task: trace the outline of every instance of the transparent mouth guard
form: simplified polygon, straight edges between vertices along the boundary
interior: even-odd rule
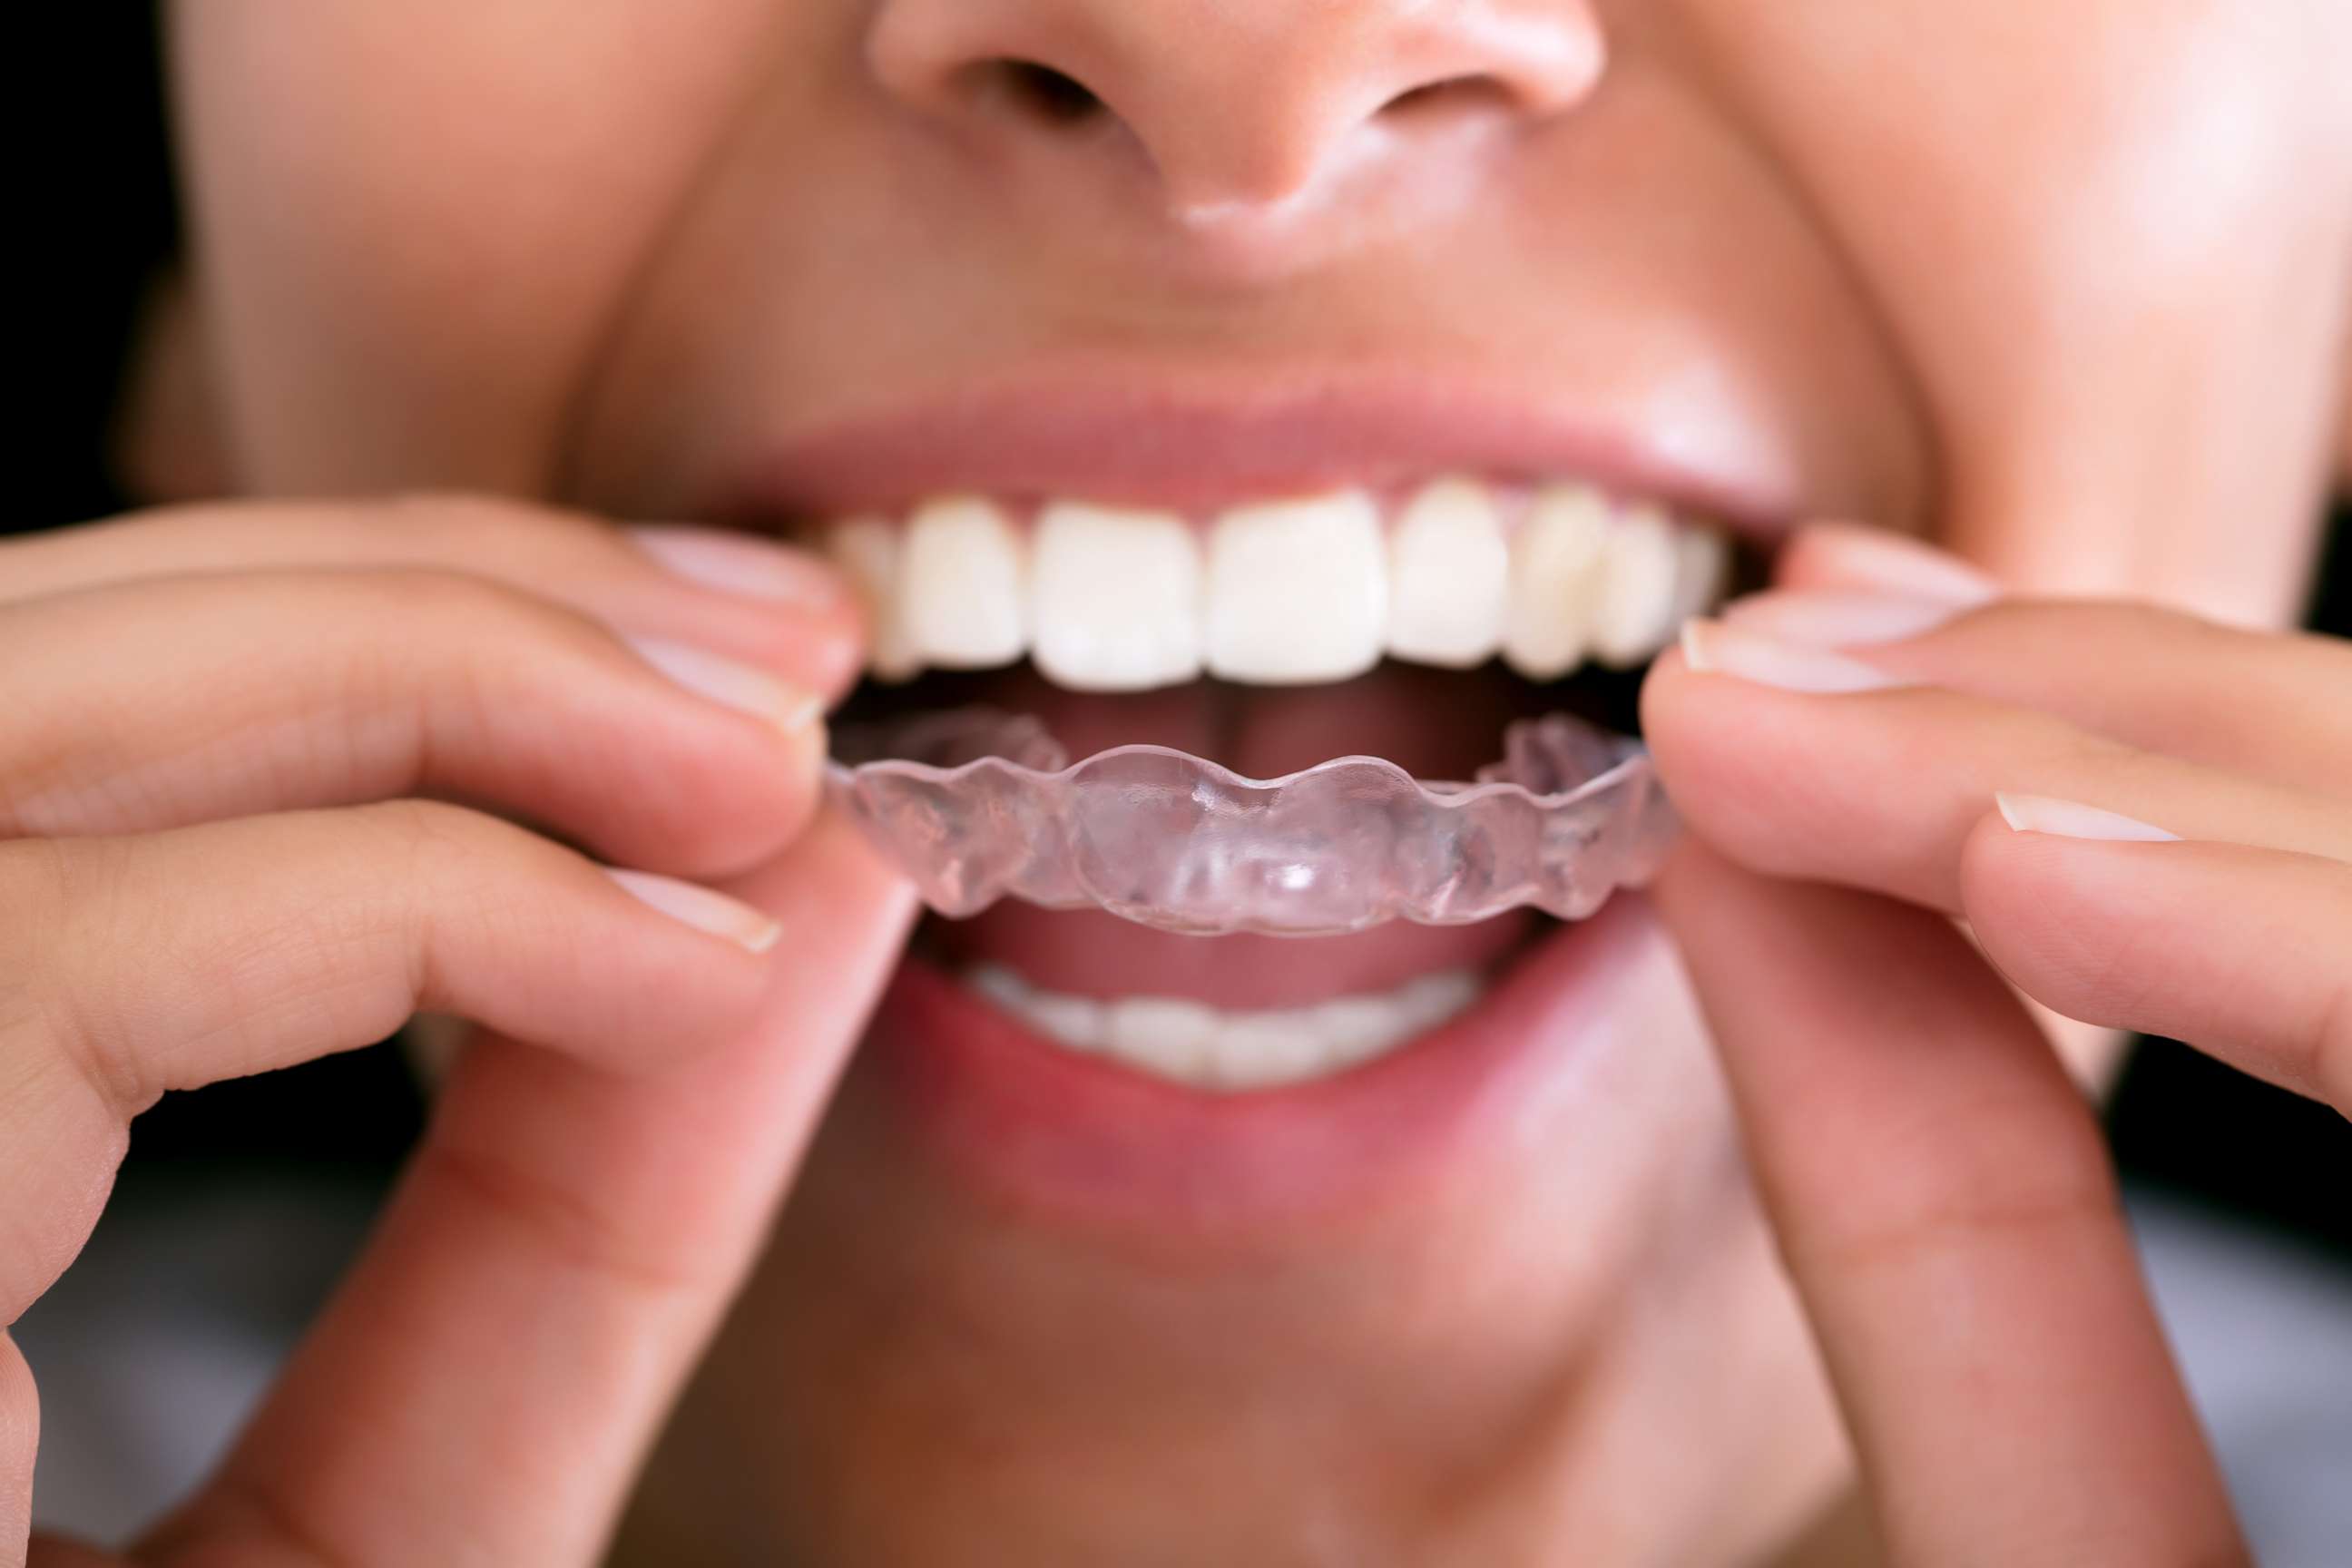
[[[947,917],[969,916],[1008,896],[1051,909],[1093,908],[1179,934],[1339,935],[1400,918],[1424,924],[1465,923],[1528,905],[1567,920],[1590,916],[1617,887],[1638,886],[1654,873],[1676,826],[1643,747],[1559,714],[1513,724],[1505,732],[1505,756],[1467,784],[1418,781],[1391,761],[1347,756],[1273,780],[1254,780],[1172,748],[1139,744],[1116,747],[1073,764],[1038,721],[981,708],[842,731],[826,773],[826,794],[917,886],[924,903]]]

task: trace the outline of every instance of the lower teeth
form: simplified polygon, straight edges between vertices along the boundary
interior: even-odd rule
[[[965,973],[966,984],[1042,1035],[1078,1052],[1101,1055],[1149,1074],[1201,1089],[1231,1092],[1265,1089],[1334,1074],[1387,1054],[1464,1012],[1483,993],[1484,982],[1471,972],[1452,971],[1424,975],[1386,994],[1344,997],[1296,1008],[1226,1011],[1188,999],[1167,997],[1091,998],[1039,990],[1002,965],[978,965]]]

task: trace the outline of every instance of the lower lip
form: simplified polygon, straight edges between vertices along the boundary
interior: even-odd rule
[[[1072,1052],[1041,1037],[920,958],[905,962],[884,999],[859,1069],[927,1157],[977,1195],[1060,1224],[1088,1224],[1130,1237],[1224,1243],[1378,1209],[1447,1178],[1485,1150],[1517,1142],[1531,1110],[1578,1095],[1589,1041],[1607,1037],[1622,1016],[1642,945],[1663,940],[1643,900],[1622,894],[1592,919],[1551,932],[1513,963],[1473,1010],[1397,1051],[1350,1071],[1271,1092],[1238,1095],[1203,1093]]]

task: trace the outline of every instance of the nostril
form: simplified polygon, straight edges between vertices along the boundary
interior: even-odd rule
[[[986,77],[992,87],[1019,108],[1039,119],[1056,124],[1072,124],[1092,119],[1107,108],[1102,99],[1076,79],[1051,67],[1030,60],[1005,58],[984,62],[974,69]]]
[[[1423,83],[1394,95],[1379,110],[1384,116],[1414,116],[1479,108],[1507,107],[1512,96],[1508,89],[1491,76],[1465,75]]]

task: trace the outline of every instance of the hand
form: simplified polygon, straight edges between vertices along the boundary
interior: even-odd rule
[[[1827,529],[1790,546],[1779,590],[1732,607],[1657,665],[1643,692],[1644,730],[1692,837],[1655,889],[1717,1037],[1763,1200],[1822,1348],[1893,1561],[1905,1563],[2207,1565],[2247,1561],[2231,1508],[2146,1298],[2093,1113],[2011,988],[2076,1020],[2179,1037],[2261,1077],[2352,1111],[2352,651],[2336,640],[2236,631],[2143,605],[1993,601],[1958,563],[1892,542]]]
[[[74,1258],[98,1216],[134,1115],[161,1094],[369,1043],[421,1008],[461,1014],[488,1026],[459,1061],[374,1238],[216,1479],[131,1556],[135,1563],[556,1563],[594,1560],[644,1448],[751,1258],[911,913],[907,897],[830,817],[813,826],[824,705],[857,668],[856,617],[825,568],[784,548],[682,530],[625,531],[502,502],[431,499],[375,504],[278,504],[193,509],[0,544],[0,1311],[11,1324]],[[29,1369],[0,1335],[0,1563],[25,1563],[36,1415]],[[38,1562],[93,1562],[62,1543],[34,1542]],[[731,897],[678,878],[735,878]]]

